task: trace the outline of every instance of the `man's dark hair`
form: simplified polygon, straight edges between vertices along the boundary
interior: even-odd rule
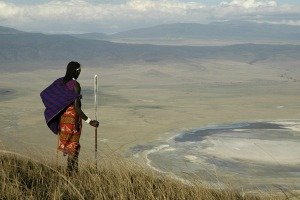
[[[72,79],[73,78],[77,78],[77,74],[78,74],[77,70],[80,69],[80,64],[78,62],[72,61],[70,62],[69,62],[67,66],[66,73],[63,79],[63,82],[66,83]]]

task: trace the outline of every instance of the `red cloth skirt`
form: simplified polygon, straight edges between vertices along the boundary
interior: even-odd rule
[[[71,104],[62,115],[60,118],[59,125],[59,141],[58,150],[62,151],[64,154],[73,155],[78,151],[80,150],[80,146],[79,141],[81,133],[82,127],[82,120],[78,115],[75,110],[74,104]]]

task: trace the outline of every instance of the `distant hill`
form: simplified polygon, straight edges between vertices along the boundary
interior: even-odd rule
[[[135,29],[130,30],[113,34],[92,33],[72,35],[79,38],[107,40],[112,41],[127,42],[134,43],[134,41],[154,44],[166,41],[170,41],[187,40],[217,41],[222,41],[224,42],[229,41],[233,43],[287,43],[300,42],[300,26],[280,25],[276,24],[260,23],[244,21],[227,21],[223,22],[215,22],[207,24],[191,23],[185,23],[163,24],[151,27]]]
[[[189,23],[184,23],[164,24],[151,27],[131,30],[117,33],[110,35],[113,38],[134,38],[155,39],[159,38],[172,39],[210,39],[223,40],[225,39],[236,40],[289,40],[287,41],[295,40],[300,41],[300,26],[278,25],[264,23],[260,23],[241,21],[229,21],[225,22],[214,22],[209,24]]]
[[[252,64],[264,60],[278,58],[299,59],[300,55],[300,46],[294,45],[269,45],[243,44],[227,46],[202,47],[190,46],[172,46],[158,45],[136,44],[115,43],[102,40],[81,39],[67,35],[47,35],[39,33],[15,33],[13,34],[1,34],[0,41],[0,70],[8,71],[40,69],[48,66],[57,67],[64,65],[71,60],[78,60],[85,65],[94,66],[109,66],[112,64],[116,64],[140,62],[156,62],[166,60],[173,62],[180,62],[185,59],[193,58],[206,59],[222,59],[243,61]]]
[[[110,37],[109,35],[102,33],[86,33],[82,34],[70,34],[70,35],[78,38],[87,39],[102,40],[109,39]]]
[[[45,68],[44,65],[51,66],[57,66],[71,60],[76,60],[85,61],[89,64],[108,64],[109,61],[127,60],[118,52],[120,51],[124,52],[125,45],[112,43],[107,41],[92,40],[80,39],[66,35],[47,35],[39,33],[22,33],[20,34],[2,34],[0,38],[0,69],[5,70],[24,70],[40,68]]]
[[[250,22],[240,21],[229,21],[227,22],[215,22],[208,24],[187,23],[165,24],[160,25],[152,27],[139,29],[131,30],[124,32],[117,33],[112,35],[113,37],[124,38],[170,38],[179,39],[183,38],[190,39],[219,39],[242,40],[300,40],[300,26],[279,25],[275,25],[271,24]]]
[[[23,32],[12,28],[11,28],[0,26],[0,34],[12,34],[21,33]]]

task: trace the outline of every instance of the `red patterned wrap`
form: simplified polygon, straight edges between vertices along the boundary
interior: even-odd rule
[[[68,107],[67,108],[60,118],[59,125],[59,141],[58,150],[62,151],[64,154],[73,155],[78,151],[79,153],[80,147],[79,141],[80,137],[82,128],[82,120],[77,114],[75,109],[74,104],[73,104]]]

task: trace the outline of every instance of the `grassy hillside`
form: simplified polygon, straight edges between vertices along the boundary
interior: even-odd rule
[[[55,164],[50,163],[46,164],[31,160],[28,158],[9,152],[2,152],[0,156],[0,199],[132,199],[150,199],[220,199],[224,200],[235,199],[281,199],[277,197],[265,196],[254,196],[249,194],[243,195],[231,189],[219,190],[206,189],[199,184],[192,185],[183,183],[153,172],[131,163],[123,159],[110,157],[110,159],[102,159],[97,171],[91,166],[86,164],[82,166],[79,175],[72,177],[67,177],[62,167],[56,168]]]

